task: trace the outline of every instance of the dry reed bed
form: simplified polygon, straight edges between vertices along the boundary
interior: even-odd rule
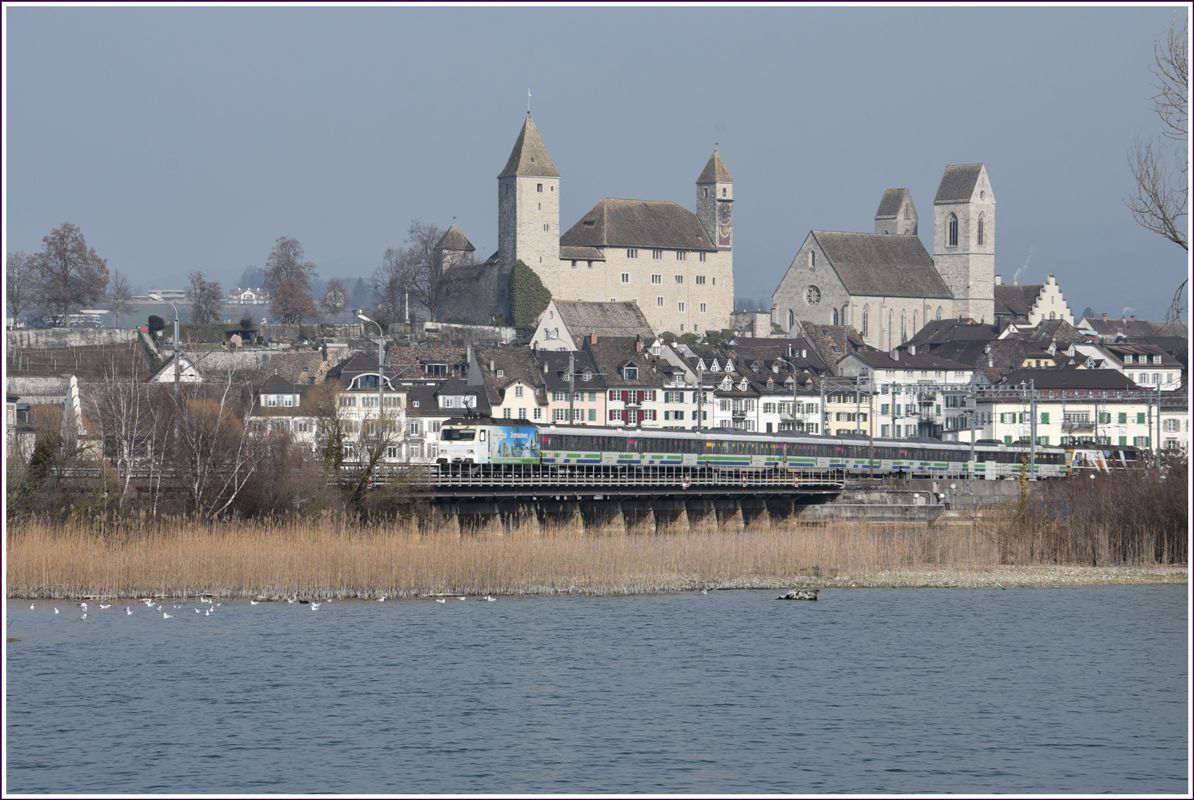
[[[148,595],[189,596],[204,593],[226,598],[262,597],[359,598],[432,594],[626,594],[706,588],[774,588],[796,586],[950,586],[1031,585],[1186,580],[1186,568],[1143,565],[1096,568],[1052,565],[1000,566],[1000,543],[968,528],[932,528],[850,524],[814,528],[764,523],[746,530],[725,530],[711,526],[671,533],[582,530],[579,525],[546,529],[533,521],[506,531],[499,526],[462,534],[453,523],[421,532],[410,524],[364,527],[324,520],[281,525],[230,523],[208,526],[185,523],[156,527],[133,524],[102,530],[80,524],[12,523],[7,534],[8,594],[13,597],[64,598],[97,595],[132,597]]]

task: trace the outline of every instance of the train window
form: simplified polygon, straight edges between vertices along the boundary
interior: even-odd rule
[[[462,430],[449,428],[443,430],[441,435],[443,440],[448,441],[473,441],[475,436],[475,431],[472,429],[466,429]]]

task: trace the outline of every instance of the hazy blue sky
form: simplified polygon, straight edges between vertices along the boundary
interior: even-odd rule
[[[985,161],[998,200],[997,269],[1006,279],[1027,263],[1020,282],[1038,282],[1054,271],[1076,314],[1084,307],[1158,317],[1187,267],[1184,251],[1138,229],[1121,201],[1132,186],[1125,155],[1134,137],[1155,135],[1150,72],[1154,42],[1182,8],[989,9],[509,8],[6,8],[6,250],[37,250],[42,236],[64,220],[78,224],[97,251],[141,286],[181,285],[189,271],[202,270],[230,288],[246,265],[261,265],[279,235],[298,237],[324,277],[371,273],[386,247],[400,244],[412,217],[447,226],[454,215],[483,258],[496,248],[497,178],[519,130],[531,86],[535,119],[562,177],[562,226],[566,229],[602,196],[674,200],[692,208],[696,178],[717,140],[736,185],[735,277],[738,297],[769,298],[808,229],[868,230],[884,187],[908,186],[922,219],[921,233],[930,252],[932,199],[945,164]]]

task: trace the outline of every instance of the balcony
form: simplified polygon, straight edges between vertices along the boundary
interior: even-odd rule
[[[1093,420],[1085,419],[1065,419],[1062,423],[1062,432],[1093,432],[1096,428],[1096,424]]]
[[[748,412],[741,408],[733,408],[731,411],[732,418],[736,420],[743,419],[747,416]]]

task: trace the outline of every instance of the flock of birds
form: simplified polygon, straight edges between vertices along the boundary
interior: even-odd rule
[[[177,616],[168,612],[161,602],[152,598],[145,597],[138,600],[150,610],[161,613],[162,619],[168,620]],[[211,597],[200,596],[198,600],[200,604],[206,604],[207,608],[193,608],[195,615],[211,616],[216,608],[222,607],[222,603],[216,601]],[[333,602],[329,600],[318,602],[293,597],[285,599],[288,604],[298,603],[308,605],[311,611],[319,611],[323,604]],[[87,621],[89,606],[86,601],[76,604],[80,611],[80,621]],[[97,605],[102,611],[112,608],[112,603],[101,603]],[[443,597],[433,597],[437,604],[447,604],[447,599]],[[135,612],[131,606],[126,606],[125,610],[126,616],[132,616]],[[489,595],[479,599],[485,602],[496,602],[495,598]],[[172,610],[178,611],[183,609],[184,605],[172,604]],[[259,605],[262,601],[250,599],[248,603],[252,606]],[[377,598],[377,602],[384,602],[388,599],[385,594]],[[57,607],[52,607],[53,613],[58,616],[61,610]],[[29,605],[31,611],[36,610],[36,602]],[[465,601],[468,597],[458,596],[457,601]]]

